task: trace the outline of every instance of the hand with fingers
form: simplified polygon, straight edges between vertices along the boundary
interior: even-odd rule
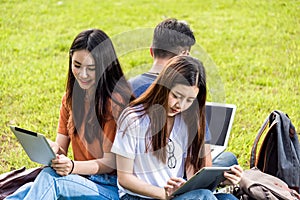
[[[60,154],[62,155],[57,155],[55,159],[52,160],[52,162],[51,166],[56,172],[58,174],[62,176],[64,176],[68,175],[72,173],[74,168],[74,161],[65,156],[66,155]]]
[[[166,197],[166,199],[171,199],[172,197],[173,196],[169,196],[180,187],[187,181],[182,178],[173,177],[169,179],[166,186],[164,186]]]
[[[224,172],[224,177],[227,179],[222,183],[225,185],[235,185],[239,183],[240,182],[243,175],[243,170],[241,166],[239,165],[233,165],[230,169],[230,171],[228,171]]]

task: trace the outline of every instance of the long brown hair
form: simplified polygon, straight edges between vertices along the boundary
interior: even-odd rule
[[[150,124],[145,141],[146,145],[146,151],[152,151],[157,158],[164,162],[166,161],[166,152],[161,150],[166,146],[168,141],[167,124],[166,120],[167,116],[168,97],[171,89],[177,84],[182,84],[190,86],[197,86],[199,90],[197,97],[189,108],[181,114],[188,128],[188,142],[189,146],[188,149],[187,162],[190,162],[196,171],[201,168],[204,161],[204,157],[205,119],[205,105],[207,92],[206,87],[206,79],[205,70],[201,62],[195,58],[187,56],[176,56],[169,60],[168,64],[160,74],[156,80],[141,96],[130,103],[130,108],[123,114],[121,119],[123,119],[132,112],[131,107],[135,107],[135,112],[140,113],[138,116],[140,118],[147,114],[150,119]]]
[[[124,75],[111,40],[102,30],[96,29],[90,29],[80,32],[75,38],[70,48],[69,63],[69,67],[66,90],[66,98],[67,106],[72,110],[73,116],[73,120],[75,127],[73,131],[75,135],[78,131],[77,129],[83,124],[83,114],[85,113],[84,102],[85,91],[80,87],[72,72],[72,57],[74,52],[80,50],[86,50],[90,52],[95,62],[96,76],[96,83],[95,96],[87,113],[88,126],[86,126],[84,133],[85,138],[88,143],[92,143],[95,138],[99,137],[97,133],[95,124],[100,124],[101,131],[106,121],[108,101],[112,100],[113,103],[119,105],[122,109],[127,105],[132,97],[132,93],[130,87],[125,79]],[[114,99],[113,91],[123,98],[124,102],[120,102],[120,99]]]

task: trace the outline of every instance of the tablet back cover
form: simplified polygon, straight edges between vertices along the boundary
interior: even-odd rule
[[[205,167],[201,169],[192,177],[182,186],[175,191],[171,196],[175,196],[184,193],[194,190],[199,189],[208,189],[212,191],[216,189],[217,185],[221,182],[225,180],[225,179],[224,175],[223,177],[224,171],[228,171],[231,169],[228,167]]]
[[[33,132],[23,129],[16,127],[12,127],[11,125],[11,129],[15,135],[25,151],[31,160],[38,163],[48,166],[51,164],[51,160],[55,158],[55,155],[52,149],[44,136],[41,134]]]

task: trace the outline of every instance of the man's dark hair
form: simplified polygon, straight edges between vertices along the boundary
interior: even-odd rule
[[[188,50],[190,50],[191,46],[195,44],[195,38],[193,33],[189,26],[186,22],[178,20],[173,18],[170,18],[165,20],[158,24],[154,30],[154,32],[152,44],[152,48],[154,57],[166,58],[170,58],[175,56],[181,53],[181,51]]]

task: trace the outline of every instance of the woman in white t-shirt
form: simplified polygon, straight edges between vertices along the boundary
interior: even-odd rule
[[[187,56],[176,56],[170,60],[165,68],[160,74],[154,83],[138,98],[132,102],[128,108],[124,110],[118,122],[118,128],[115,140],[112,148],[112,152],[116,153],[119,191],[120,198],[124,200],[129,199],[168,199],[173,198],[171,195],[176,189],[186,182],[184,178],[185,171],[188,179],[197,171],[206,165],[205,159],[206,155],[204,146],[205,134],[205,117],[206,87],[206,77],[204,68],[201,62],[194,58]],[[180,199],[184,198],[193,199],[217,199],[210,190],[203,189],[199,189],[174,197],[174,199]],[[230,173],[223,174],[231,183],[235,184],[239,182],[242,175],[242,169],[238,166],[233,166]],[[234,197],[229,195],[222,195],[221,199],[233,199]]]

